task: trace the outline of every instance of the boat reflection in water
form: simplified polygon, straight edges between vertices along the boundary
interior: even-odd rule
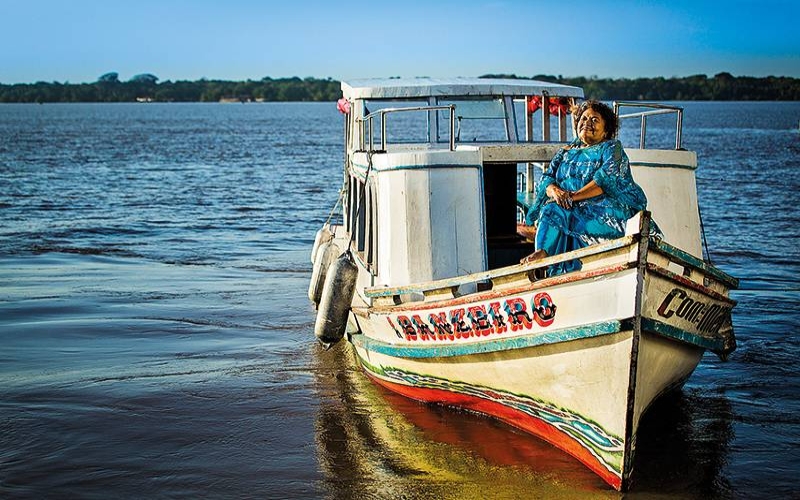
[[[422,404],[393,393],[371,382],[358,366],[349,343],[339,343],[327,351],[316,353],[316,387],[321,401],[316,423],[318,456],[329,496],[336,498],[620,498],[622,494],[608,489],[604,482],[571,456],[541,440],[497,421],[442,406]],[[729,402],[724,398],[710,398],[685,391],[672,394],[655,404],[644,420],[638,437],[641,447],[635,463],[637,477],[626,497],[647,493],[674,494],[684,498],[709,498],[730,495],[723,473],[728,444],[732,436]]]

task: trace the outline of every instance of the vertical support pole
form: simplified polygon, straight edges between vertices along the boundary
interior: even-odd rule
[[[387,128],[386,123],[387,116],[386,113],[381,113],[380,117],[381,119],[380,125],[381,131],[381,150],[386,152],[386,147],[387,143],[386,138],[386,132]]]
[[[640,149],[645,149],[645,145],[646,139],[645,141],[646,133],[646,115],[642,114],[641,118],[641,122]]]
[[[429,143],[434,144],[438,143],[440,134],[439,125],[438,114],[437,110],[429,110],[427,113],[428,139]],[[428,106],[436,106],[435,97],[428,97]]]
[[[514,108],[513,99],[510,95],[503,98],[503,104],[505,119],[506,137],[508,142],[515,143],[520,142],[516,125],[516,117]]]
[[[527,96],[525,99],[525,142],[533,142],[534,134],[534,127],[533,114],[530,110],[530,106],[534,96]],[[529,162],[526,165],[526,176],[525,174],[526,184],[525,189],[526,193],[533,193],[535,188],[534,181],[534,164]]]
[[[543,92],[542,97],[542,128],[543,126],[542,135],[542,140],[546,142],[550,142],[550,129],[549,96],[547,92]]]
[[[455,105],[451,104],[449,109],[450,119],[450,151],[455,151]]]
[[[532,100],[532,96],[527,96],[525,99],[525,142],[532,142],[534,133],[533,126],[533,113],[530,112],[530,107]]]
[[[365,148],[365,138],[364,113],[363,111],[364,107],[363,102],[359,107],[359,111],[356,117],[358,128],[358,145],[357,149],[362,152]]]
[[[349,193],[349,181],[351,141],[353,141],[353,127],[357,128],[357,124],[355,121],[355,106],[351,106],[351,112],[344,115],[344,148],[342,190],[345,192],[340,193],[340,199],[344,205],[342,209],[342,222],[347,228],[347,201]],[[355,144],[351,145],[354,149]]]
[[[369,151],[373,151],[374,149],[374,122],[373,118],[375,117],[370,117],[369,120]]]

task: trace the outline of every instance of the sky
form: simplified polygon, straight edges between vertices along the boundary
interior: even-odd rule
[[[142,73],[154,74],[162,81],[210,79],[239,80],[286,77],[347,79],[375,77],[448,77],[493,74],[576,76],[607,78],[676,77],[727,72],[737,76],[800,76],[800,0],[729,0],[724,2],[695,0],[393,0],[278,0],[134,0],[0,0],[0,84],[38,82],[89,83],[110,72],[117,72],[122,82]]]

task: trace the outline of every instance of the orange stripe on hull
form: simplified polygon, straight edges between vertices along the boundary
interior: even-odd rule
[[[575,440],[542,420],[533,418],[525,413],[499,403],[468,395],[438,389],[426,388],[420,388],[391,382],[377,377],[365,369],[368,376],[381,386],[411,399],[431,403],[437,403],[462,408],[493,417],[544,440],[574,457],[616,490],[621,490],[622,478],[609,470],[588,450]]]

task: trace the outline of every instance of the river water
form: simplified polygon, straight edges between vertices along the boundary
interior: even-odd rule
[[[527,435],[482,417],[416,404],[383,391],[364,378],[343,343],[325,352],[313,341],[314,310],[306,299],[313,236],[335,202],[341,179],[341,119],[333,103],[275,103],[267,104],[65,104],[0,105],[0,498],[131,498],[158,497],[279,498],[620,498],[570,457]],[[717,266],[742,279],[733,320],[740,347],[725,364],[709,353],[681,392],[654,406],[641,425],[632,498],[783,498],[800,496],[800,272],[796,208],[800,203],[800,103],[684,103],[684,147],[698,151],[699,198],[711,257]]]

